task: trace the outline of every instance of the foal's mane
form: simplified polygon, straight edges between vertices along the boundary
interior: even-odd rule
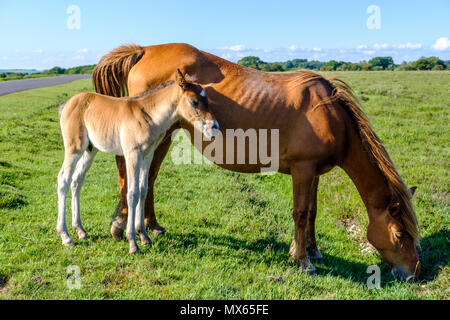
[[[411,195],[410,191],[398,173],[395,167],[381,141],[372,128],[367,118],[361,108],[358,100],[349,85],[340,79],[332,78],[327,80],[317,73],[305,70],[299,73],[299,76],[293,82],[295,86],[299,86],[307,82],[320,79],[326,81],[332,87],[333,91],[330,97],[320,102],[318,105],[329,104],[335,101],[339,102],[345,109],[352,119],[358,130],[357,130],[364,148],[369,155],[373,163],[380,171],[386,179],[393,198],[400,203],[401,208],[401,212],[400,216],[406,230],[416,243],[419,241],[418,221],[411,202]]]
[[[167,87],[172,85],[175,84],[175,81],[171,80],[173,81],[170,81],[163,83],[156,87],[151,88],[135,96],[131,97],[132,98],[140,98],[147,95],[151,93],[153,93]]]

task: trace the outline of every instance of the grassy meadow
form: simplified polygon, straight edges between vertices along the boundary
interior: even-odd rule
[[[55,230],[57,213],[56,177],[63,159],[63,145],[59,130],[58,109],[60,104],[77,92],[93,90],[90,80],[82,80],[58,86],[22,92],[0,97],[0,299],[448,299],[450,295],[450,222],[450,148],[450,72],[386,72],[342,72],[324,73],[326,77],[337,76],[349,83],[361,100],[364,109],[406,183],[418,186],[414,201],[422,232],[421,249],[422,270],[421,281],[414,283],[402,283],[394,280],[388,267],[366,242],[365,232],[368,221],[366,211],[354,186],[342,170],[336,168],[322,177],[319,187],[317,229],[318,246],[325,258],[315,263],[318,275],[312,276],[301,273],[291,261],[288,252],[293,236],[291,181],[287,175],[250,175],[231,172],[212,165],[173,165],[170,157],[165,158],[155,189],[157,219],[168,231],[166,235],[152,238],[153,247],[141,247],[142,253],[136,256],[129,256],[127,241],[114,241],[109,233],[109,224],[118,200],[118,184],[114,156],[99,153],[86,179],[81,198],[83,224],[91,236],[87,241],[76,241],[75,247],[64,248]],[[375,264],[381,267],[381,289],[367,289],[367,266]],[[81,289],[69,289],[67,266],[79,266],[81,273]],[[69,208],[68,225],[71,221]]]

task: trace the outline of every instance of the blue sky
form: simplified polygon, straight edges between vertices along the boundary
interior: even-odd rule
[[[273,1],[255,0],[137,1],[69,0],[40,1],[32,0],[0,0],[0,69],[15,68],[28,68],[45,69],[56,65],[64,67],[96,63],[101,56],[118,45],[133,42],[144,45],[174,42],[185,42],[233,61],[247,55],[256,55],[267,61],[280,61],[296,58],[306,58],[324,61],[332,59],[355,61],[367,60],[375,56],[391,55],[396,63],[414,60],[422,56],[434,55],[444,59],[450,59],[450,0],[406,1],[399,0],[321,1],[281,0]],[[80,7],[80,29],[69,29],[66,24],[71,15],[66,10],[71,4]],[[375,5],[380,9],[379,29],[369,28],[366,21],[375,13],[366,11],[370,5]]]

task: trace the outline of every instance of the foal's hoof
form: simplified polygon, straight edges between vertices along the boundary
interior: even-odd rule
[[[309,260],[310,259],[315,260],[319,260],[323,259],[323,255],[321,254],[319,250],[315,249],[316,250],[308,250],[307,252]]]
[[[63,242],[63,246],[66,247],[74,247],[74,245],[73,240],[67,240]]]
[[[140,254],[140,250],[139,247],[135,246],[137,247],[130,247],[129,253],[132,255],[136,255]]]

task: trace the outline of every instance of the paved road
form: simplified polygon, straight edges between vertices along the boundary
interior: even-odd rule
[[[86,79],[91,78],[91,75],[68,75],[70,76],[65,76],[45,78],[27,79],[23,80],[19,80],[0,82],[0,96],[16,92],[28,90],[37,88],[46,87],[62,84],[82,79]]]

